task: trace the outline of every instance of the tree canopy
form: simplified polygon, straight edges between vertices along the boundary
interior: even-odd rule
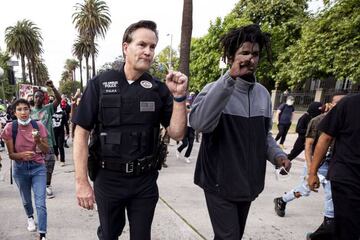
[[[195,90],[200,90],[208,83],[216,80],[221,74],[219,63],[221,53],[219,48],[221,36],[231,29],[254,23],[259,24],[263,31],[267,32],[271,35],[273,64],[266,62],[263,54],[256,75],[258,80],[270,90],[275,87],[275,83],[279,83],[284,88],[295,86],[302,86],[307,79],[324,79],[331,77],[338,79],[347,78],[356,82],[360,82],[360,59],[358,58],[360,49],[360,5],[357,0],[345,0],[331,1],[320,13],[310,14],[307,9],[307,0],[240,0],[229,14],[223,19],[218,18],[211,23],[207,34],[200,38],[193,38],[191,45],[190,66],[191,82],[190,89]]]

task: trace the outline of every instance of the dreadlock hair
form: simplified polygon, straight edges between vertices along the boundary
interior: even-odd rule
[[[254,24],[249,25],[234,29],[231,30],[221,38],[221,50],[223,50],[222,58],[225,63],[228,59],[231,63],[234,59],[236,51],[242,46],[244,42],[258,43],[260,52],[261,52],[264,46],[266,49],[266,53],[268,61],[272,64],[271,43],[270,38],[270,34],[261,31],[259,25]]]

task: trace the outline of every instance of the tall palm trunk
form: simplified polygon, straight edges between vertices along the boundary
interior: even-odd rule
[[[192,15],[193,7],[192,0],[184,0],[183,9],[182,21],[181,34],[180,56],[180,63],[179,70],[190,78],[189,66],[190,52],[190,48],[193,24],[192,23]]]
[[[83,91],[83,84],[82,69],[82,59],[77,59],[79,60],[80,74],[80,81],[81,85],[80,88],[82,94]]]
[[[26,72],[25,67],[25,56],[24,55],[20,55],[22,68],[22,77],[24,82],[26,79],[26,73],[25,70]]]
[[[34,58],[32,58],[31,61],[33,73],[33,84],[36,85],[38,84],[38,77],[37,70],[37,66],[36,62]]]
[[[28,69],[28,73],[31,86],[32,84],[33,86],[32,74],[33,76],[32,71],[31,62],[28,58],[28,65],[27,63]]]
[[[86,67],[86,74],[87,84],[89,80],[89,69],[88,58],[90,57],[85,57]]]
[[[95,55],[94,51],[91,52],[92,64],[92,76],[93,78],[96,74],[95,67]]]

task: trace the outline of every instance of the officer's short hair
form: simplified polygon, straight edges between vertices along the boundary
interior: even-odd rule
[[[154,32],[156,36],[157,40],[158,39],[158,35],[157,26],[155,22],[148,20],[141,20],[141,21],[131,24],[125,31],[123,36],[123,40],[122,43],[131,43],[133,39],[132,38],[132,33],[138,29],[141,28],[145,28],[150,30]]]

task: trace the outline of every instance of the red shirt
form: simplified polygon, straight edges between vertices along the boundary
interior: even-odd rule
[[[32,160],[39,163],[44,163],[45,156],[46,155],[36,150],[36,146],[35,141],[32,135],[32,132],[33,128],[31,124],[30,122],[28,125],[24,126],[18,124],[18,132],[17,134],[15,146],[16,152],[30,151],[34,151],[35,152],[34,159],[30,159]],[[3,132],[0,136],[5,140],[12,140],[12,122],[11,122],[7,124],[6,125]],[[48,134],[46,129],[44,125],[39,121],[37,121],[37,123],[39,127],[40,137],[42,138],[46,138]]]

